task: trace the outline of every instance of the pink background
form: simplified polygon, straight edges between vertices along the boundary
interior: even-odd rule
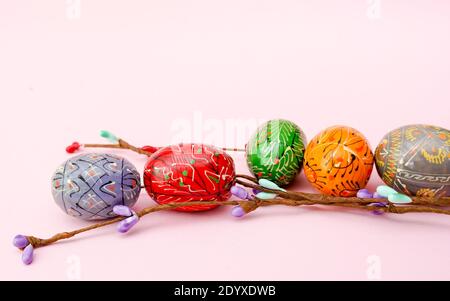
[[[422,214],[376,216],[363,212],[297,208],[263,208],[242,219],[231,218],[228,207],[199,214],[164,212],[145,217],[128,235],[120,235],[109,227],[36,251],[35,262],[30,266],[21,265],[19,252],[11,246],[11,239],[17,232],[45,237],[61,231],[75,229],[89,223],[66,216],[53,202],[50,189],[50,177],[57,165],[69,157],[63,150],[71,141],[102,142],[97,131],[107,129],[137,145],[167,145],[179,139],[173,125],[183,120],[196,129],[195,138],[231,147],[244,145],[250,133],[233,134],[231,143],[221,135],[208,133],[208,123],[223,124],[227,121],[261,121],[280,117],[296,121],[310,138],[325,127],[335,124],[351,125],[364,133],[374,148],[385,133],[398,126],[413,123],[428,123],[450,128],[450,1],[427,0],[267,1],[256,0],[200,1],[179,0],[141,1],[82,0],[79,17],[76,11],[76,1],[50,0],[45,1],[1,0],[0,5],[0,74],[2,182],[1,262],[0,279],[47,279],[249,280],[370,279],[371,258],[376,258],[380,279],[450,279],[450,219],[446,216]],[[116,153],[129,157],[141,171],[146,158],[124,151]],[[243,154],[233,154],[238,172],[247,172]],[[302,174],[293,189],[311,191]],[[151,199],[143,191],[138,208],[153,205]],[[381,183],[375,171],[368,186],[372,189]],[[75,4],[75,16],[70,10]]]

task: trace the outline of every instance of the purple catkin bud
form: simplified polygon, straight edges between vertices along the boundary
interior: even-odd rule
[[[231,187],[231,190],[230,190],[233,195],[241,199],[247,199],[248,197],[248,192],[244,188],[234,185],[236,186]]]
[[[372,198],[373,196],[372,192],[371,194],[367,189],[362,189],[357,192],[357,197],[360,198]]]
[[[119,222],[117,228],[118,232],[122,233],[126,233],[127,232],[138,222],[139,218],[137,215],[133,214],[133,215]]]
[[[118,215],[123,216],[131,216],[133,215],[132,210],[127,206],[121,205],[117,205],[113,207],[113,212]]]
[[[16,235],[13,240],[13,245],[18,248],[21,249],[25,248],[29,243],[29,242],[26,236],[22,235]]]
[[[377,203],[373,203],[369,204],[369,206],[378,207],[385,207],[386,205],[385,203],[379,202],[375,202]],[[378,210],[376,209],[372,211],[372,214],[376,215],[380,215],[384,214],[384,211],[382,210]]]
[[[30,244],[27,246],[26,246],[22,254],[22,262],[27,265],[31,264],[33,260],[33,253],[34,249],[32,245]]]
[[[241,217],[245,215],[245,213],[244,209],[240,206],[239,205],[234,207],[233,207],[231,211],[231,215],[235,217]]]

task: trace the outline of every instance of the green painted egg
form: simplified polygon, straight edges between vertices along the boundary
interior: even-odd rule
[[[253,175],[257,178],[267,179],[281,186],[289,185],[301,170],[303,162],[306,140],[304,133],[296,124],[287,120],[277,119],[268,121],[258,128],[249,141],[246,146],[246,157],[248,166]]]

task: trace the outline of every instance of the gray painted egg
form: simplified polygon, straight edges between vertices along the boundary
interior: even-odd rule
[[[407,194],[428,197],[450,196],[450,134],[449,130],[436,126],[417,124],[400,127],[390,132],[384,136],[375,151],[375,160],[378,173],[385,183],[399,192]]]
[[[138,198],[141,189],[140,182],[140,174],[132,164],[124,158],[115,155],[102,153],[88,153],[70,158],[58,167],[54,173],[52,179],[52,192],[54,199],[57,204],[63,211],[72,216],[87,220],[92,220],[107,219],[115,216],[112,208],[116,205],[123,205],[130,206],[134,205]]]

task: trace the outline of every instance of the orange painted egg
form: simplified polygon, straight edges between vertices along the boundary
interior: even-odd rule
[[[318,190],[322,193],[335,196],[342,196],[347,197],[356,195],[357,191],[365,187],[370,177],[373,168],[374,158],[369,144],[364,136],[358,131],[350,127],[344,126],[334,126],[326,129],[319,133],[311,140],[306,149],[304,163],[304,170],[307,180]]]

